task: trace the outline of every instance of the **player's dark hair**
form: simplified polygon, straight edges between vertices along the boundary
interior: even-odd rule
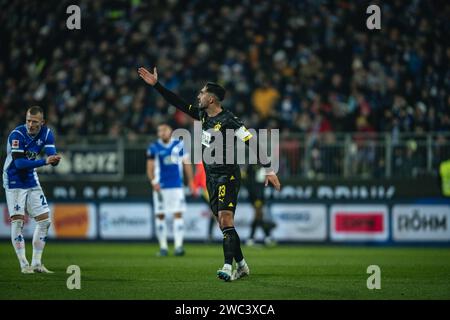
[[[28,112],[32,115],[36,115],[40,113],[43,114],[44,114],[44,113],[43,109],[39,106],[34,106],[30,107],[27,111]]]
[[[208,82],[206,85],[206,91],[213,94],[221,101],[224,99],[226,90],[223,87],[216,83],[212,82]]]
[[[167,126],[171,129],[173,129],[172,125],[170,123],[166,122],[162,122],[158,124],[157,127],[163,126]]]

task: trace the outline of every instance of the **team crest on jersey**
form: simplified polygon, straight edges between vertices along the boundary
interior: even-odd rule
[[[215,124],[214,129],[214,131],[219,131],[221,128],[221,122],[217,122],[219,123]]]
[[[40,139],[39,138],[36,142],[37,145],[40,146],[42,145],[43,141]]]
[[[12,140],[12,148],[19,148],[19,140]]]

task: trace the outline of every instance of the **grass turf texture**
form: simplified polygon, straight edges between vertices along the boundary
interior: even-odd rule
[[[110,243],[49,243],[44,253],[44,264],[56,274],[21,274],[15,254],[10,243],[3,240],[0,244],[0,299],[176,299],[234,300],[243,299],[274,299],[278,300],[301,299],[450,299],[450,250],[446,248],[407,248],[304,246],[280,246],[272,248],[244,247],[243,251],[251,270],[251,276],[228,284],[216,278],[216,271],[223,263],[221,244],[205,245],[186,244],[186,257],[174,257],[171,250],[169,257],[156,257],[157,244],[129,243],[124,244]],[[75,264],[81,267],[81,290],[67,290],[66,280],[70,275],[66,273],[67,266]],[[374,264],[381,268],[381,290],[367,290],[367,266]],[[27,246],[27,258],[31,256],[32,248],[29,240]]]

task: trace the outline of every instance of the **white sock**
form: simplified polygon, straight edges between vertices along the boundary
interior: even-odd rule
[[[42,255],[47,239],[48,230],[50,225],[50,220],[48,217],[47,219],[36,221],[36,225],[33,236],[33,247],[32,266],[42,265],[41,259]]]
[[[167,238],[167,227],[165,218],[163,219],[156,218],[156,233],[159,243],[161,249],[165,249],[166,250],[168,249]]]
[[[183,218],[175,218],[174,221],[173,226],[174,242],[175,248],[179,248],[183,246],[184,226],[184,222]]]
[[[11,223],[11,240],[19,261],[21,267],[24,267],[29,265],[28,260],[27,262],[25,251],[25,243],[22,232],[24,221],[20,219],[16,220],[12,220]]]
[[[240,260],[242,261],[237,262],[238,267],[243,267],[247,264],[246,263],[245,259]]]

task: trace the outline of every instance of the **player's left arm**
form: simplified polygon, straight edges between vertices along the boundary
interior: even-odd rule
[[[160,192],[161,188],[160,187],[160,177],[156,175],[156,169],[155,171],[156,166],[155,161],[156,161],[156,157],[158,157],[157,151],[154,144],[153,144],[148,147],[146,154],[147,156],[146,172],[153,189],[156,192]]]
[[[266,157],[264,153],[259,153],[257,149],[262,148],[258,139],[257,147],[249,141],[256,138],[250,133],[239,118],[233,117],[230,122],[231,128],[235,129],[235,136],[246,144],[257,156],[258,164],[265,168],[266,173],[265,184],[266,187],[270,183],[274,186],[277,191],[281,191],[281,185],[279,180],[275,172],[271,166],[270,160]]]
[[[192,194],[194,195],[196,191],[195,184],[194,186],[193,172],[192,165],[185,160],[183,160],[183,166],[187,182]]]
[[[195,195],[196,191],[196,189],[194,183],[194,176],[193,172],[192,165],[190,161],[189,153],[185,151],[184,143],[180,143],[181,147],[180,152],[180,156],[182,160],[183,168],[185,174],[186,180],[192,194]]]
[[[57,162],[52,163],[52,166],[54,166],[58,165],[61,157],[57,153],[54,136],[52,131],[48,128],[46,129],[49,131],[47,131],[45,140],[44,151],[47,156],[52,156],[54,155],[59,157],[59,160],[55,161]]]

